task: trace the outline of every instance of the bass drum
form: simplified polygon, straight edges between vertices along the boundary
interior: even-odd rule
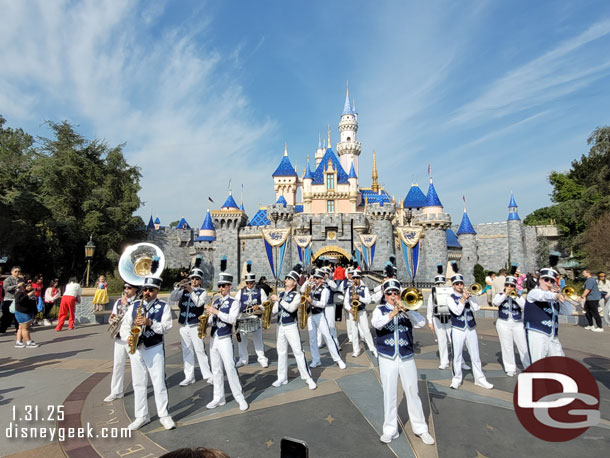
[[[333,299],[333,303],[337,306],[343,307],[344,299],[344,294],[342,293],[335,293]]]

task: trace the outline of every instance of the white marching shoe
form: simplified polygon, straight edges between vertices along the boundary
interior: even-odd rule
[[[493,389],[493,384],[489,383],[485,378],[477,380],[473,383],[477,386],[479,386],[488,389]]]
[[[180,386],[184,387],[195,383],[195,379],[185,379],[179,383],[179,387]]]
[[[311,368],[315,368],[321,366],[321,362],[315,362],[311,361],[309,364],[310,369]]]
[[[457,380],[452,380],[451,385],[450,383],[450,388],[455,389],[457,390],[461,384],[461,381]]]
[[[347,366],[346,366],[345,362],[341,361],[343,360],[338,360],[340,361],[337,361],[337,363],[340,369],[342,370],[346,369]]]
[[[387,444],[388,443],[390,443],[393,439],[397,439],[399,436],[398,432],[394,435],[384,434],[380,437],[380,441]]]
[[[289,382],[286,380],[280,380],[278,379],[272,383],[272,386],[277,387],[279,387],[283,385],[285,385]]]
[[[378,351],[375,349],[373,349],[372,352],[375,358],[378,358]]]
[[[246,364],[247,363],[241,360],[240,360],[236,362],[235,367],[238,368],[244,367]]]
[[[133,422],[128,425],[128,429],[134,431],[132,430],[137,430],[141,427],[150,422],[150,416],[148,415],[144,417],[139,417],[134,420]]]
[[[221,399],[215,400],[214,399],[206,405],[206,408],[211,409],[213,409],[219,406],[225,405],[226,402],[225,399]]]
[[[239,408],[241,411],[245,411],[248,410],[249,406],[247,402],[248,401],[243,400],[238,403],[239,404]]]
[[[317,385],[312,378],[310,378],[306,380],[306,382],[310,390],[315,390],[317,387]]]
[[[164,428],[164,429],[169,430],[176,428],[176,425],[171,416],[167,416],[160,417],[160,422]]]
[[[123,394],[111,394],[104,398],[104,402],[110,403],[111,402],[115,400],[123,397]]]
[[[424,444],[429,445],[433,445],[435,442],[434,438],[431,436],[429,432],[424,432],[424,433],[417,435],[420,437]]]
[[[471,370],[471,367],[467,364],[464,362],[462,362],[462,369],[465,370]]]

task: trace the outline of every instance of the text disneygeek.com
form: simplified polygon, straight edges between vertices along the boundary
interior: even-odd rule
[[[85,426],[79,427],[61,427],[31,426],[25,427],[16,422],[11,421],[5,429],[5,438],[12,439],[34,439],[38,438],[47,439],[52,442],[56,440],[62,442],[67,439],[78,438],[131,438],[131,432],[128,428],[108,427],[99,428],[99,432],[95,432],[93,427],[87,422]]]

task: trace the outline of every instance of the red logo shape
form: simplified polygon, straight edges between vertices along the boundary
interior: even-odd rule
[[[599,406],[600,402],[599,388],[591,372],[578,361],[565,357],[548,357],[534,363],[519,375],[513,398],[514,407],[518,418],[525,429],[537,438],[551,442],[563,442],[571,440],[581,435],[591,426],[598,424],[600,420]]]

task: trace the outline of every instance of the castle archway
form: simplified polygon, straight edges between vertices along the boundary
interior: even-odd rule
[[[338,246],[334,245],[330,245],[320,248],[312,257],[312,263],[320,258],[324,260],[331,260],[336,263],[340,263],[342,261],[348,262],[351,258],[351,254],[344,249]]]

